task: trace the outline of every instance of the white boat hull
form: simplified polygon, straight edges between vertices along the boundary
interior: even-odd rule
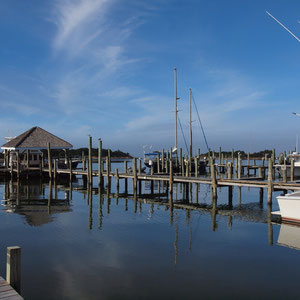
[[[275,166],[278,170],[282,178],[283,176],[284,178],[284,171],[286,167],[286,171],[287,177],[290,177],[291,175],[291,166],[289,165],[275,165]],[[300,166],[294,166],[294,177],[300,177]]]
[[[296,192],[294,193],[289,194],[282,196],[278,196],[277,198],[280,210],[280,213],[282,221],[296,223],[300,223],[300,192]]]

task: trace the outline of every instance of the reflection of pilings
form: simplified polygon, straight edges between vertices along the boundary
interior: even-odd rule
[[[228,217],[228,229],[230,229],[231,231],[232,227],[232,222],[233,218],[230,214]]]
[[[233,195],[232,190],[232,186],[228,186],[228,202],[229,208],[233,209],[232,208],[232,197]]]
[[[196,197],[196,202],[198,205],[199,201],[199,185],[197,182],[195,186],[196,186],[196,193],[195,191]]]
[[[273,245],[273,229],[271,221],[271,217],[272,205],[268,205],[267,219],[268,227],[268,235],[269,245]]]
[[[99,213],[98,211],[99,219],[98,228],[101,229],[102,227],[103,219],[102,221],[103,217],[102,204],[103,200],[103,196],[101,188],[101,181],[100,184],[98,188],[98,207]]]
[[[72,179],[69,184],[70,190],[70,200],[74,199],[71,197],[73,197],[72,193],[73,195],[73,188]]]
[[[125,202],[125,211],[128,211],[128,199],[126,197]]]
[[[212,226],[212,230],[215,231],[217,227],[216,225],[216,221],[217,207],[217,200],[212,193],[212,205],[211,214]]]
[[[137,194],[135,189],[134,198],[134,213],[138,212],[137,211]]]
[[[178,215],[176,211],[175,218],[175,227],[174,225],[175,232],[174,249],[174,263],[175,267],[177,265],[178,251]]]
[[[92,215],[93,207],[93,202],[92,191],[90,183],[88,189],[89,209],[89,228],[91,231],[93,224],[93,219]]]
[[[264,192],[263,188],[260,188],[259,191],[259,202],[262,206],[263,202],[263,198]]]
[[[107,199],[106,204],[107,202],[107,208],[106,206],[107,210],[107,214],[111,213],[110,212],[110,203],[111,199],[110,201],[110,195],[109,197],[110,193],[108,189],[107,190],[107,196],[106,194]]]
[[[190,214],[189,216],[189,250],[192,251],[192,219]],[[190,213],[190,211],[188,212]]]
[[[240,201],[242,201],[241,198],[241,188],[242,190],[241,186],[238,186],[238,202],[240,206],[242,202]]]

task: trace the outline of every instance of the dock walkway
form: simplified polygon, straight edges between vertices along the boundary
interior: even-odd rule
[[[0,277],[0,300],[4,299],[7,300],[24,300],[24,298],[19,295],[7,282],[7,281]]]

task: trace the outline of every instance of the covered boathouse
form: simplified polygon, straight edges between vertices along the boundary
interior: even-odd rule
[[[0,147],[4,152],[4,163],[6,167],[10,167],[17,163],[17,160],[19,160],[20,165],[33,166],[39,166],[41,161],[42,151],[47,149],[49,144],[50,144],[51,149],[62,150],[66,151],[74,146],[68,142],[37,126],[30,129],[16,137],[12,138],[5,138],[9,141]]]

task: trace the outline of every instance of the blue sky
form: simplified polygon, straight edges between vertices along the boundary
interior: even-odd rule
[[[252,151],[275,147],[279,151],[292,149],[295,145],[296,134],[300,133],[300,118],[290,113],[300,111],[300,43],[265,13],[266,9],[298,36],[300,35],[300,1],[243,1],[231,0],[191,1],[169,0],[151,1],[129,0],[44,0],[5,0],[0,2],[0,101],[1,105],[0,136],[17,135],[34,126],[39,126],[69,141],[76,147],[87,146],[89,133],[93,136],[95,147],[101,137],[105,148],[119,149],[136,154],[142,153],[142,145],[151,145],[156,149],[169,148],[174,145],[174,66],[178,71],[179,117],[188,140],[188,93],[191,86],[210,146],[216,149],[220,146],[229,151],[232,147]],[[193,113],[194,147],[206,150],[196,114]],[[179,130],[179,147],[185,147],[181,134]]]

